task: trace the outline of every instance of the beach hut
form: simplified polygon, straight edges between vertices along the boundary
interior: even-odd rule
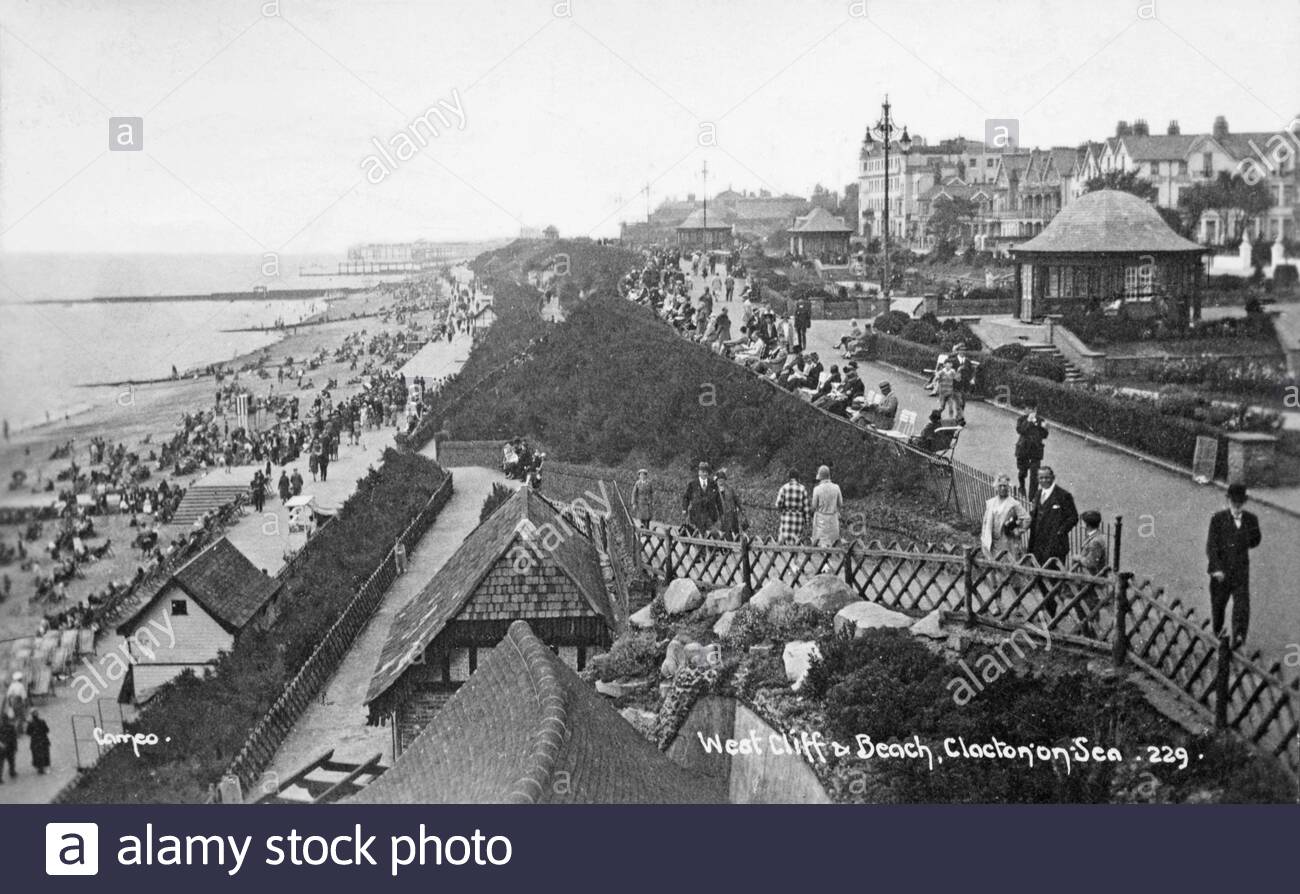
[[[290,533],[299,531],[308,532],[312,529],[313,517],[314,496],[309,494],[303,494],[291,498],[284,504],[288,512],[288,525]]]

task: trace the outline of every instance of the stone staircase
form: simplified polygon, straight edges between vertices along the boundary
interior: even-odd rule
[[[1027,345],[1031,353],[1041,356],[1051,357],[1057,359],[1065,366],[1065,383],[1070,384],[1085,382],[1085,377],[1077,367],[1065,358],[1056,346],[1048,344],[1040,344],[1038,345]]]
[[[188,527],[200,519],[208,512],[218,510],[232,502],[240,495],[246,493],[248,489],[246,485],[229,484],[231,485],[199,485],[190,487],[186,492],[172,519],[170,524]]]

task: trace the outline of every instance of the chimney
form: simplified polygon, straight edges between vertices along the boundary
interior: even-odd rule
[[[1213,129],[1213,136],[1217,139],[1225,137],[1229,134],[1228,124],[1224,115],[1220,115],[1215,118]]]
[[[1121,120],[1117,122],[1114,136],[1119,137],[1127,136],[1132,134],[1132,130],[1127,120]]]
[[[696,202],[696,194],[692,192],[687,194],[687,202]]]
[[[1167,128],[1167,135],[1180,135],[1181,131],[1178,122],[1175,118],[1169,121]]]
[[[1132,135],[1140,137],[1146,137],[1150,136],[1148,124],[1144,118],[1139,118],[1134,121]]]

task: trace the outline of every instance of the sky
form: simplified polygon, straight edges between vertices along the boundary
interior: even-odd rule
[[[1118,119],[1146,118],[1155,134],[1176,118],[1185,133],[1207,131],[1220,113],[1234,130],[1281,131],[1300,111],[1294,49],[1300,42],[1300,4],[1294,0],[1119,0],[869,0],[789,3],[784,0],[549,0],[412,0],[78,0],[0,1],[0,251],[155,252],[333,252],[362,241],[493,238],[554,223],[564,236],[616,236],[620,221],[644,219],[647,185],[651,204],[702,190],[706,162],[709,194],[726,187],[808,195],[817,182],[838,190],[853,179],[862,135],[888,92],[897,122],[931,141],[957,135],[980,138],[989,119],[1017,119],[1021,145],[1069,145],[1110,135]],[[110,118],[141,118],[143,127],[110,128]],[[110,151],[112,134],[126,145]]]

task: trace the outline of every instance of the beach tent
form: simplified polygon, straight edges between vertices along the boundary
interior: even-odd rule
[[[290,532],[310,530],[312,522],[312,512],[314,496],[309,494],[303,494],[290,498],[285,504],[289,514],[288,524]]]

